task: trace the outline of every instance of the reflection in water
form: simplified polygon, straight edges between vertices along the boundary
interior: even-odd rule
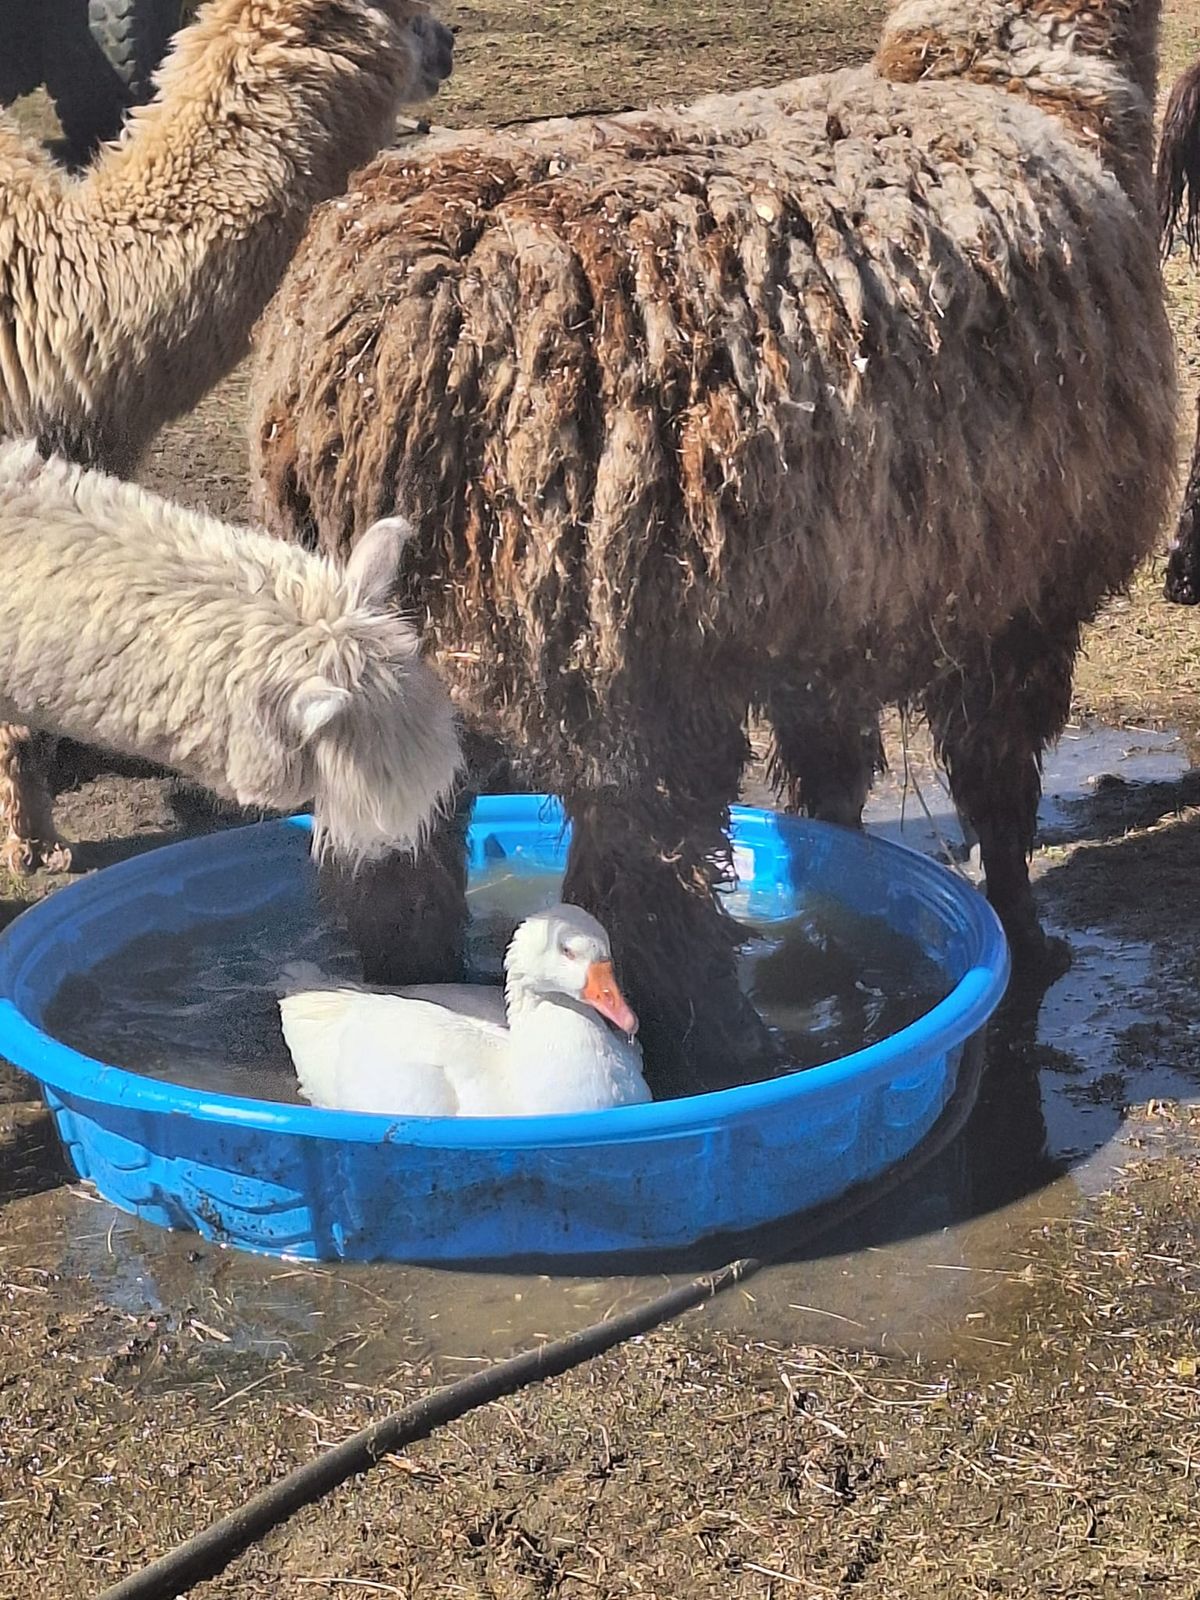
[[[323,920],[298,886],[297,897],[273,905],[250,920],[208,922],[194,934],[141,936],[93,966],[84,978],[72,977],[47,1008],[46,1025],[53,1034],[94,1059],[199,1089],[297,1104],[300,1099],[278,1018],[275,985],[284,962],[307,959],[332,976],[356,977],[356,958],[338,930]],[[861,917],[832,901],[812,897],[796,917],[756,928],[744,962],[744,982],[768,1021],[784,1038],[798,1066],[807,1067],[842,1056],[894,1033],[943,999],[946,984],[934,963],[881,919]],[[499,983],[504,951],[518,921],[557,900],[561,878],[553,873],[516,874],[503,865],[473,881],[469,952],[474,978]]]

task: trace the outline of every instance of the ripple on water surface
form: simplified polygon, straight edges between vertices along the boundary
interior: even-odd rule
[[[313,961],[333,978],[356,979],[356,960],[344,938],[305,901],[282,902],[251,920],[213,922],[189,935],[138,937],[60,990],[45,1015],[49,1032],[89,1056],[148,1076],[216,1092],[294,1103],[298,1100],[290,1059],[280,1031],[275,988],[282,965],[293,960]],[[881,919],[857,917],[830,900],[813,900],[788,921],[748,927],[742,980],[768,1020],[786,1041],[798,1069],[834,1059],[892,1034],[932,1007],[947,991],[937,966]],[[557,873],[524,874],[499,866],[473,880],[469,962],[476,981],[499,983],[505,947],[518,920],[558,900],[561,885]]]

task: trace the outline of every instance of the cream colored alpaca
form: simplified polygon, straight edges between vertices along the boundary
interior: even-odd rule
[[[77,178],[60,169],[10,119],[0,116],[0,434],[32,436],[73,460],[127,475],[160,425],[189,408],[244,355],[251,326],[278,282],[314,203],[342,189],[350,172],[388,140],[399,104],[429,95],[450,70],[451,40],[420,0],[211,0],[194,25],[182,31],[160,72],[157,98],[132,114],[126,133]],[[10,835],[0,852],[9,867],[28,868],[42,855],[58,866],[70,860],[54,841],[47,791],[29,761],[36,756],[23,729],[0,728],[0,798]]]
[[[325,558],[182,508],[118,479],[53,458],[45,462],[32,442],[0,444],[0,634],[6,645],[0,712],[63,735],[170,767],[238,804],[283,811],[314,802],[316,842],[352,864],[417,840],[456,776],[458,749],[448,695],[419,656],[415,631],[390,606],[407,526],[395,518],[378,523],[343,570]]]

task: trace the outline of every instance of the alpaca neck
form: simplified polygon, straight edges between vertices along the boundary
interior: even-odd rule
[[[898,0],[885,24],[875,65],[881,76],[900,82],[955,80],[1000,89],[1025,99],[1058,118],[1092,146],[1140,203],[1147,197],[1153,157],[1153,110],[1157,81],[1157,45],[1162,0],[944,0]]]
[[[1130,0],[1118,17],[1116,33],[1112,43],[1113,59],[1124,66],[1149,107],[1154,107],[1158,82],[1158,51],[1162,5],[1161,0]]]
[[[106,148],[78,180],[57,171],[10,122],[0,126],[0,161],[6,172],[0,214],[25,246],[19,301],[56,308],[49,323],[12,342],[0,387],[0,434],[29,434],[80,463],[128,475],[158,426],[186,411],[247,352],[251,329],[282,275],[314,204],[337,191],[386,137],[410,59],[400,35],[363,7],[361,19],[348,11],[339,37],[308,44],[283,7],[243,0],[214,0],[181,36],[160,73],[160,93],[153,103],[135,110],[123,140]],[[0,302],[12,292],[0,259]],[[53,239],[53,252],[36,242]]]

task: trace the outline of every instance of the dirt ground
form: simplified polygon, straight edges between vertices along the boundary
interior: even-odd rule
[[[1080,946],[1074,977],[1022,1013],[1019,995],[996,1030],[969,1129],[895,1200],[712,1309],[456,1425],[298,1516],[198,1595],[471,1597],[476,1600],[609,1596],[926,1600],[975,1596],[1200,1598],[1200,1111],[1200,895],[1200,776],[1171,773],[1132,783],[1110,761],[1049,826],[1036,866],[1048,916]],[[0,1067],[0,1600],[92,1595],[334,1440],[488,1357],[651,1292],[662,1279],[591,1282],[314,1270],[244,1259],[122,1219],[70,1180],[29,1082]],[[584,0],[448,6],[460,29],[457,75],[435,118],[457,124],[623,105],[785,77],[861,59],[884,7],[858,0]],[[1200,721],[1200,615],[1164,605],[1159,562],[1093,628],[1075,688],[1079,724],[1178,729],[1193,758]],[[238,373],[154,446],[142,476],[175,497],[237,516],[245,505],[244,375]],[[103,773],[61,796],[60,820],[86,871],[205,822],[161,780]],[[1185,385],[1200,389],[1200,278],[1177,255],[1167,275]],[[1200,51],[1196,0],[1166,0],[1164,85]],[[0,884],[10,916],[54,882]]]

